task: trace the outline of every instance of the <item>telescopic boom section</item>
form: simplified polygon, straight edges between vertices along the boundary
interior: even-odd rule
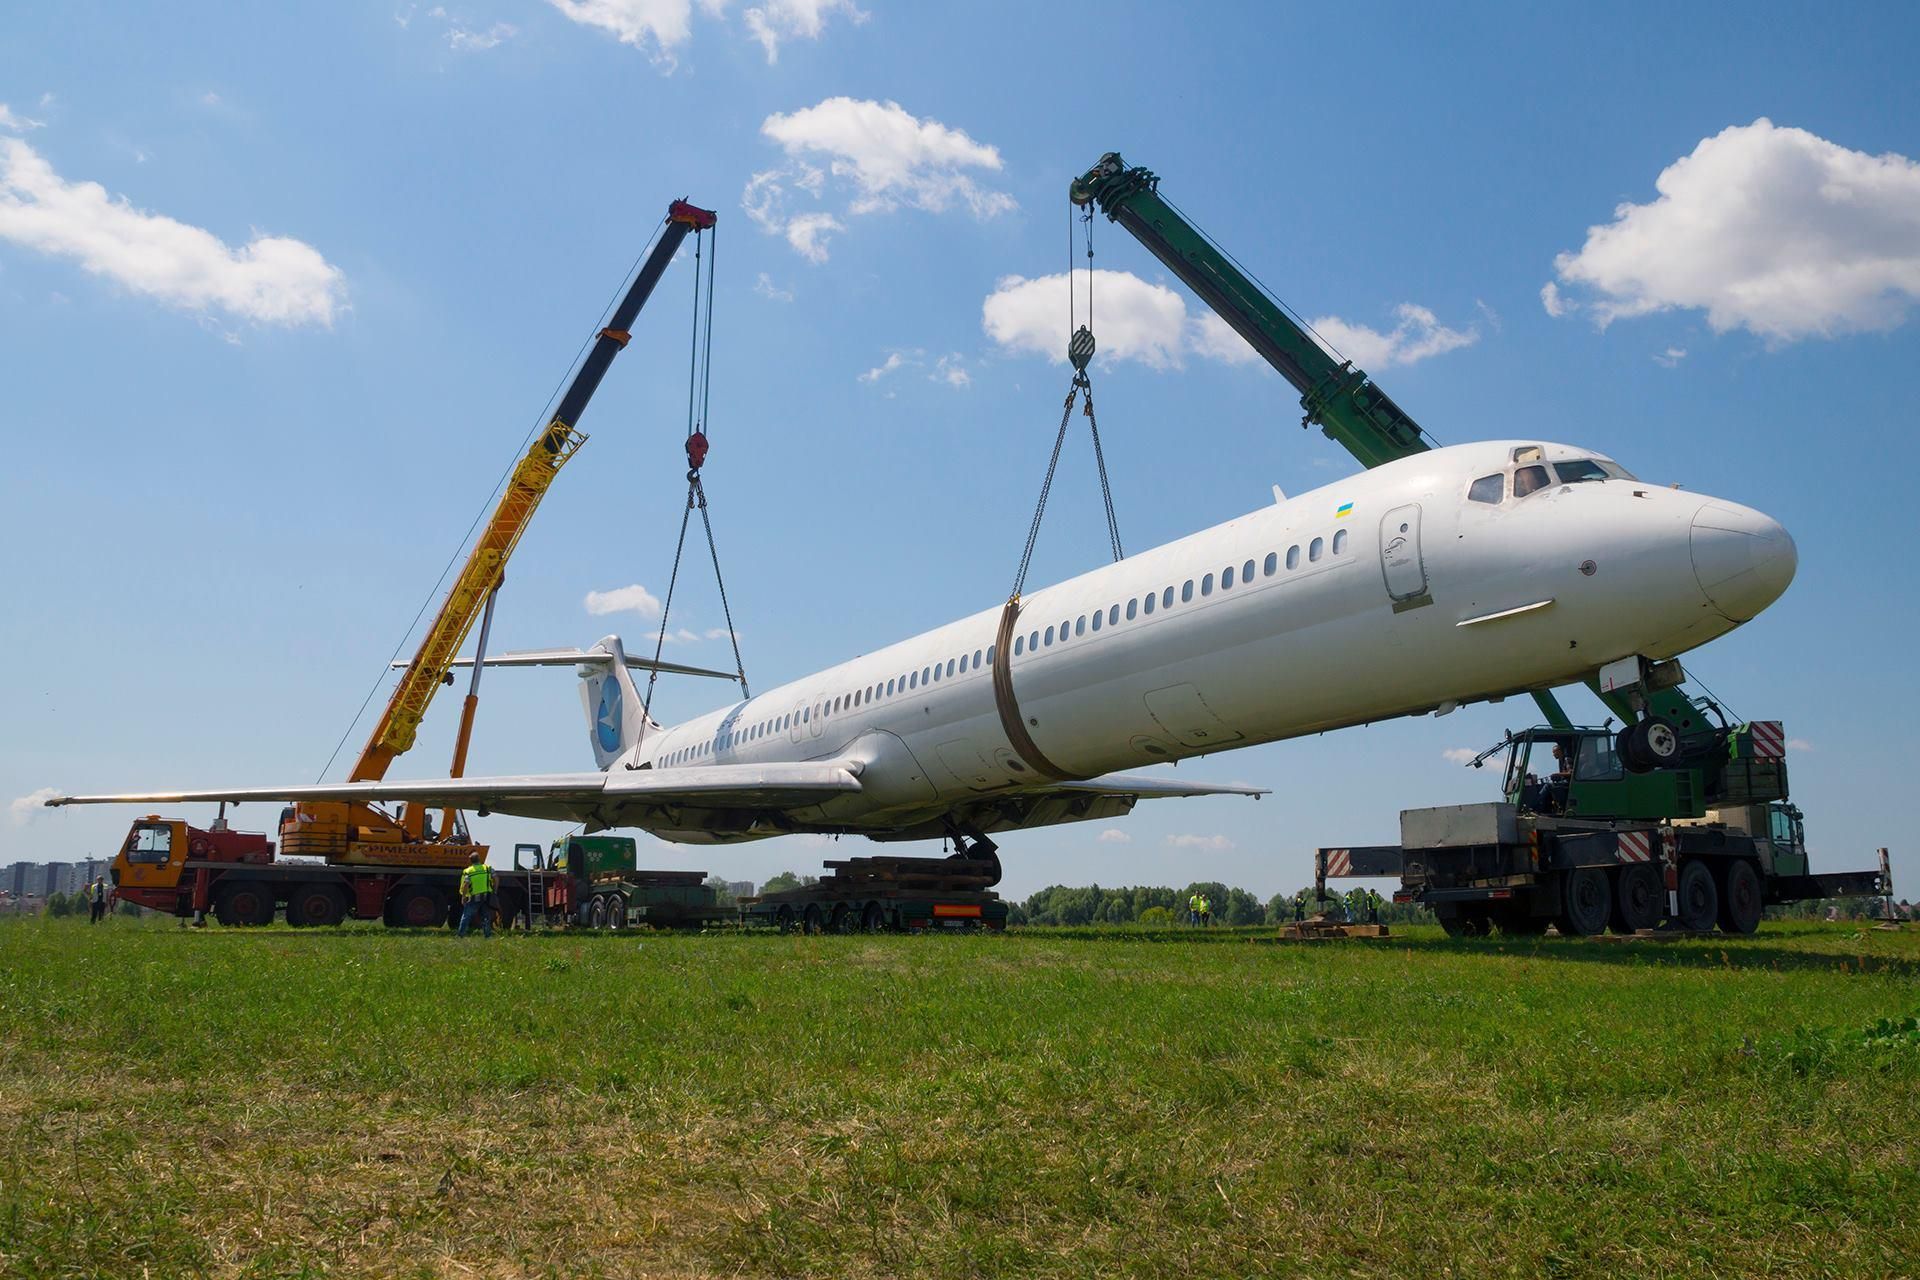
[[[350,781],[382,780],[391,761],[411,748],[424,715],[494,589],[500,584],[507,562],[556,474],[587,439],[577,425],[616,354],[627,344],[634,321],[688,233],[714,227],[716,214],[677,200],[670,207],[662,235],[564,393],[555,414],[511,473],[505,490],[398,684],[349,776]]]
[[[1158,177],[1144,167],[1127,167],[1119,154],[1109,152],[1094,168],[1071,183],[1070,197],[1077,206],[1095,205],[1137,238],[1300,392],[1305,424],[1315,424],[1368,468],[1429,449],[1417,423],[1349,361],[1337,361],[1250,277],[1157,193]]]

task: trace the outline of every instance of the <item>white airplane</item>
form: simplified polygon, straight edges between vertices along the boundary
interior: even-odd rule
[[[1027,595],[1014,611],[995,607],[669,728],[646,719],[620,640],[610,635],[591,649],[502,656],[501,665],[576,665],[598,772],[57,797],[48,804],[322,800],[404,801],[650,832],[672,842],[727,843],[801,832],[862,834],[881,841],[947,837],[986,856],[988,833],[1127,814],[1140,799],[1262,791],[1114,772],[1578,682],[1623,659],[1665,660],[1750,621],[1789,586],[1798,557],[1782,525],[1752,508],[1639,481],[1605,455],[1564,445],[1511,441],[1458,445],[1403,458]]]

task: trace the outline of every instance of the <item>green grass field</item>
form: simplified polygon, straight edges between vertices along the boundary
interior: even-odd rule
[[[1915,1275],[1920,1255],[1920,934],[1776,923],[1753,939],[1631,944],[1448,942],[1431,930],[1379,943],[1275,944],[1247,934],[1034,931],[980,938],[580,935],[458,940],[436,933],[185,930],[163,921],[0,920],[0,1274],[21,1276],[1126,1275]]]

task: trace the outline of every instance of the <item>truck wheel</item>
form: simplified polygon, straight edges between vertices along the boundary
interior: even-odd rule
[[[782,905],[777,908],[774,918],[774,924],[782,934],[792,932],[795,926],[795,913],[790,905]]]
[[[1612,893],[1605,870],[1597,867],[1577,867],[1565,875],[1562,888],[1563,908],[1556,920],[1560,933],[1569,936],[1584,936],[1596,934],[1605,929],[1612,909]]]
[[[275,898],[270,887],[261,881],[240,881],[223,887],[215,901],[215,915],[221,924],[237,926],[258,926],[272,923],[276,909]]]
[[[447,910],[446,900],[435,888],[425,885],[405,885],[393,891],[388,898],[385,914],[385,924],[391,928],[429,928],[442,926],[446,922]]]
[[[605,900],[606,926],[609,930],[620,930],[626,926],[626,902],[623,896],[616,893],[607,896]]]
[[[833,907],[829,923],[829,930],[836,935],[844,935],[852,932],[853,915],[849,907],[845,904],[837,904]]]
[[[1752,934],[1757,928],[1762,914],[1763,896],[1760,878],[1752,863],[1743,858],[1728,862],[1719,887],[1720,899],[1717,921],[1722,929],[1731,934]]]
[[[810,904],[805,909],[803,920],[803,932],[810,934],[820,934],[823,930],[824,917],[818,904]]]
[[[862,930],[867,933],[878,933],[883,931],[885,926],[885,918],[883,910],[877,902],[869,902],[863,909],[861,921]]]
[[[596,895],[591,898],[587,913],[587,926],[596,930],[604,929],[606,925],[606,902],[604,896]]]
[[[1650,864],[1638,863],[1624,866],[1617,872],[1611,927],[1616,934],[1631,934],[1639,930],[1656,928],[1665,914],[1665,892],[1658,869]]]
[[[338,925],[345,917],[347,906],[346,895],[338,885],[323,883],[306,883],[296,885],[289,893],[286,909],[287,924],[297,927],[328,927]]]
[[[1684,929],[1696,931],[1708,931],[1714,928],[1718,912],[1718,895],[1712,874],[1705,863],[1697,859],[1692,859],[1684,863],[1679,872],[1677,884],[1678,908],[1677,923]]]

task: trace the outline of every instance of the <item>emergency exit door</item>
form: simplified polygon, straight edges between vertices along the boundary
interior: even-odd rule
[[[1390,510],[1382,519],[1380,549],[1383,573],[1388,594],[1397,603],[1423,602],[1427,592],[1427,581],[1420,541],[1421,507],[1416,503]]]

